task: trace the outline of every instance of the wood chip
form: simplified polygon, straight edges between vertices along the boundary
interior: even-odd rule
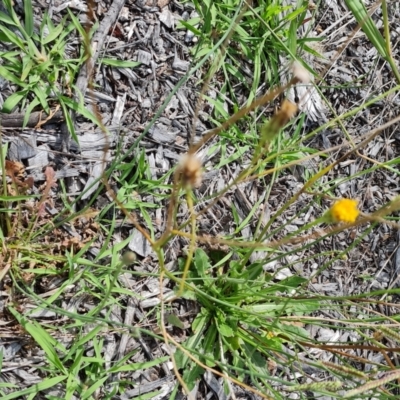
[[[120,123],[124,110],[125,103],[126,99],[126,93],[122,96],[117,96],[117,100],[115,106],[111,124],[114,126],[118,126]]]
[[[36,148],[37,144],[36,139],[36,135],[32,135],[26,138],[18,137],[15,138],[11,141],[8,154],[9,159],[14,161],[18,161],[29,158],[33,157],[38,153]]]
[[[174,24],[174,17],[172,13],[167,9],[169,8],[164,8],[162,12],[160,13],[159,18],[159,19],[163,24],[169,28],[172,28]]]
[[[37,147],[37,154],[31,158],[28,159],[28,164],[31,168],[35,168],[36,170],[40,170],[44,167],[48,165],[49,161],[48,153],[51,151],[49,146],[46,144],[44,144]]]
[[[190,64],[189,62],[182,60],[181,60],[176,56],[172,65],[172,67],[173,69],[178,71],[187,72],[188,69]]]
[[[83,190],[82,200],[84,200],[90,197],[92,193],[94,193],[97,189],[100,183],[100,178],[101,178],[105,168],[106,164],[102,162],[98,162],[96,163],[95,163],[92,169],[91,173]]]
[[[135,252],[141,256],[146,257],[151,254],[153,250],[152,249],[149,243],[142,233],[135,228],[130,231],[131,239],[128,245],[129,249]]]
[[[137,61],[140,62],[145,65],[148,66],[150,65],[152,60],[152,54],[143,50],[138,50],[137,55]]]
[[[152,139],[158,143],[170,144],[174,143],[176,137],[178,133],[178,131],[174,131],[169,127],[163,124],[158,123],[160,124],[155,124],[149,131],[149,135]]]

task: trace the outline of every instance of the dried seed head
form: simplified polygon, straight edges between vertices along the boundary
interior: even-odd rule
[[[201,184],[202,172],[201,167],[202,167],[200,158],[193,154],[184,154],[180,160],[178,170],[179,176],[184,186],[197,187]]]
[[[288,121],[296,115],[297,109],[297,105],[286,99],[284,99],[283,104],[282,102],[281,108],[273,117],[271,121],[274,124],[272,125],[278,129],[279,129],[283,128],[288,122]]]
[[[307,84],[311,82],[311,77],[309,73],[305,67],[299,62],[298,61],[294,61],[292,65],[292,68],[293,76],[296,81],[296,83],[302,83]]]
[[[286,99],[282,103],[281,108],[271,119],[270,121],[265,124],[262,128],[261,133],[261,140],[260,144],[261,148],[269,145],[272,141],[279,133],[282,128],[286,125],[288,121],[296,115],[297,109],[297,105]]]

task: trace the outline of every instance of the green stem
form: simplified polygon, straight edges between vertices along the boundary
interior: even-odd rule
[[[188,189],[186,194],[187,196],[187,202],[190,214],[191,226],[191,236],[188,254],[186,260],[181,281],[180,284],[179,291],[177,295],[179,297],[182,295],[184,288],[187,275],[193,256],[195,247],[196,235],[196,218],[194,210],[193,200],[191,195],[191,191]]]
[[[391,43],[390,36],[389,21],[388,17],[387,4],[386,0],[382,0],[382,11],[384,27],[385,43],[386,45],[387,59],[395,76],[398,83],[400,83],[400,74],[396,64],[393,58],[392,59]]]
[[[5,198],[7,195],[7,183],[5,163],[5,158],[4,149],[2,144],[2,132],[0,126],[0,164],[2,175],[2,192]],[[5,212],[6,213],[2,213],[2,216],[0,220],[0,238],[2,239],[8,236],[12,229],[11,224],[10,217],[9,213]],[[2,204],[4,208],[8,208],[8,202],[4,201]]]

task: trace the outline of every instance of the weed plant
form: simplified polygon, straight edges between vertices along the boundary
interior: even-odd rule
[[[9,319],[41,349],[47,362],[41,368],[42,382],[21,390],[4,380],[0,384],[3,399],[32,398],[53,387],[61,388],[62,398],[115,398],[132,385],[121,376],[127,373],[159,366],[170,360],[179,383],[166,395],[173,400],[181,390],[191,399],[193,389],[206,371],[223,378],[225,393],[232,395],[241,390],[268,399],[286,399],[293,394],[302,399],[317,398],[398,399],[400,374],[396,360],[400,341],[397,297],[399,290],[394,288],[350,295],[341,291],[333,295],[319,293],[313,284],[323,280],[332,267],[350,268],[356,257],[381,226],[398,228],[396,213],[400,207],[399,196],[386,201],[370,213],[363,213],[363,192],[347,199],[336,195],[339,184],[357,177],[368,178],[378,171],[389,172],[398,178],[399,157],[382,161],[369,158],[357,175],[331,180],[330,175],[341,163],[363,157],[361,151],[381,133],[399,121],[397,117],[356,138],[349,135],[337,146],[318,151],[302,144],[324,129],[341,124],[367,107],[397,91],[398,86],[328,121],[303,137],[301,133],[304,115],[298,115],[297,106],[285,98],[285,90],[296,85],[310,85],[309,73],[298,59],[287,86],[274,86],[258,97],[255,93],[262,74],[256,76],[249,101],[224,120],[214,120],[218,125],[192,144],[175,169],[157,180],[152,179],[144,154],[137,151],[137,143],[125,154],[118,155],[102,179],[113,201],[97,214],[95,235],[84,244],[57,248],[46,245],[46,236],[81,217],[93,218],[89,207],[76,214],[65,193],[60,196],[65,205],[56,220],[38,225],[25,216],[23,206],[30,196],[11,196],[3,184],[3,211],[14,235],[2,235],[2,281],[8,276],[13,293],[8,307]],[[266,49],[273,49],[273,54],[297,48],[289,42],[304,18],[304,1],[288,13],[286,19],[278,21],[283,9],[279,2],[259,1],[257,7],[233,1],[209,2],[195,2],[201,18],[181,23],[201,38],[196,54],[201,58],[176,87],[175,91],[200,67],[208,63],[210,72],[205,78],[206,85],[222,69],[227,89],[233,75],[240,80],[238,54],[257,55],[260,71],[268,70],[267,61],[278,62]],[[144,317],[136,327],[115,320],[112,310],[124,308],[135,294],[120,282],[122,274],[138,279],[159,281],[160,291],[168,284],[174,290],[173,297],[160,296],[160,302],[149,315],[157,318],[156,329],[139,328],[148,321]],[[232,203],[232,229],[213,235],[201,231],[200,220],[232,190],[252,182],[258,184],[256,201],[245,215]],[[130,238],[112,244],[117,217],[121,211],[146,238],[157,256],[158,268],[152,273],[137,272],[129,266],[136,263],[136,256],[124,251]],[[132,362],[136,349],[117,360],[107,359],[105,336],[111,332],[137,339],[147,335],[164,344],[169,354],[144,363]],[[242,166],[226,187],[205,196],[202,186],[205,170],[216,167],[212,162],[202,163],[219,145],[223,148],[217,170],[239,161]],[[382,38],[360,2],[352,2],[352,11],[374,46],[383,38],[382,55],[391,66],[389,35]],[[163,234],[156,234],[148,204],[132,195],[133,191],[168,200]],[[228,135],[219,140],[224,132],[235,136],[238,120],[247,116],[254,141],[238,142],[239,154],[229,154]],[[183,321],[174,312],[174,305],[184,299],[196,309],[185,342],[178,341],[173,329],[184,329]],[[314,159],[316,169],[309,171],[277,200],[274,191],[282,190],[281,177],[289,177],[292,167]],[[63,307],[64,297],[71,287],[78,288],[74,296],[94,298],[92,310],[85,313]],[[257,124],[257,110],[279,97],[283,98],[278,110],[265,123]],[[167,264],[169,245],[178,238],[187,244],[186,252],[180,255],[172,270]],[[35,321],[32,314],[42,310],[56,312],[61,318],[59,326]],[[37,295],[37,286],[42,279],[60,278],[49,298]],[[103,245],[93,260],[87,255],[96,235],[103,237]],[[109,180],[113,173],[122,187],[116,195],[110,186]],[[18,299],[27,299],[37,307],[31,311],[24,310]],[[34,51],[28,35],[21,44],[24,52]],[[28,73],[40,76],[40,63],[32,65]],[[159,396],[162,389],[142,395],[141,399]],[[19,100],[36,92],[34,83]],[[74,339],[66,345],[61,337],[72,334]],[[32,205],[36,207],[45,201],[43,197]],[[284,44],[283,48],[276,44],[277,36]],[[270,75],[277,79],[277,71],[271,70]],[[52,184],[51,176],[47,176],[47,186]],[[251,235],[242,233],[250,226]],[[170,96],[157,114],[162,113]],[[231,39],[237,46],[227,46]],[[310,333],[322,332],[318,338]]]

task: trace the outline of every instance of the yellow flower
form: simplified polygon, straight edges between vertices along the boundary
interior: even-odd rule
[[[268,339],[271,339],[275,337],[276,336],[272,331],[268,331],[266,335],[267,340]]]
[[[340,199],[330,208],[329,212],[332,222],[336,222],[354,223],[359,215],[359,210],[357,209],[358,201],[351,199]]]

